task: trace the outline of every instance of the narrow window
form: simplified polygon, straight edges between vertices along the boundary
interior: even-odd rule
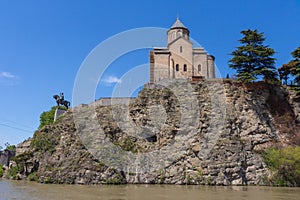
[[[176,64],[176,71],[179,71],[179,64]]]
[[[180,47],[180,53],[184,52],[183,51],[183,49],[181,45]]]
[[[187,65],[185,63],[184,66],[183,70],[186,71],[187,71]]]
[[[201,70],[201,64],[199,64],[198,67],[198,72],[202,71]]]

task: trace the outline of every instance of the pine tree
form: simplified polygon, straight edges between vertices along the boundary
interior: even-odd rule
[[[275,51],[271,48],[263,44],[265,40],[263,33],[260,33],[256,30],[252,30],[248,29],[240,32],[245,36],[239,40],[242,45],[236,48],[230,55],[234,56],[229,61],[229,66],[237,71],[237,76],[239,81],[244,82],[250,82],[256,80],[259,76],[263,76],[264,80],[276,80],[278,75],[275,67],[274,66],[275,62],[275,58],[271,57],[274,55]]]
[[[289,64],[291,68],[291,73],[294,77],[295,75],[295,81],[299,87],[300,85],[300,47],[299,47],[290,54],[293,56],[294,60],[290,61]]]
[[[286,66],[289,70],[289,72],[293,77],[294,75],[294,81],[296,84],[293,88],[296,92],[297,96],[299,96],[300,98],[300,47],[296,48],[291,54],[292,55],[294,59],[292,60],[288,63],[282,66]]]
[[[286,86],[288,83],[289,76],[291,73],[291,69],[292,69],[290,65],[288,64],[284,64],[278,69],[280,80],[282,81],[283,79]]]

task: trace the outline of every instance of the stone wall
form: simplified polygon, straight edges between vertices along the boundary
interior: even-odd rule
[[[95,104],[103,106],[118,105],[127,105],[134,101],[135,98],[131,97],[133,98],[127,97],[118,97],[114,98],[102,98],[96,101]]]

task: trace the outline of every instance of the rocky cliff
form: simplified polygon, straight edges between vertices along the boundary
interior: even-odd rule
[[[270,173],[261,156],[261,151],[272,146],[283,146],[293,144],[300,145],[300,118],[299,114],[300,104],[287,89],[277,86],[264,83],[252,83],[246,85],[230,81],[211,81],[189,82],[184,81],[166,82],[145,87],[130,105],[122,105],[102,106],[95,102],[89,105],[83,105],[70,109],[52,125],[43,127],[35,133],[28,148],[22,150],[17,157],[24,174],[33,174],[41,182],[90,184],[111,183],[145,183],[234,185],[247,184],[261,185],[267,184]]]

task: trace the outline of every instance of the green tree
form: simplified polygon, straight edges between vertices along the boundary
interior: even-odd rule
[[[40,128],[46,125],[52,124],[54,121],[55,110],[59,107],[56,106],[54,106],[48,111],[43,112],[40,116],[40,124],[39,128]],[[65,110],[67,109],[63,106],[61,106],[58,108]]]
[[[300,85],[300,47],[299,47],[290,54],[292,55],[294,59],[293,60],[289,62],[289,64],[291,67],[291,73],[294,77],[295,75],[295,81],[299,87]]]
[[[11,145],[7,142],[6,144],[5,142],[6,150],[12,151],[15,151],[16,150],[16,146],[15,145]]]
[[[296,48],[291,54],[293,58],[293,60],[292,60],[286,64],[284,64],[285,68],[287,68],[287,73],[291,74],[294,78],[294,82],[297,84],[292,88],[296,90],[296,93],[299,97],[300,93],[300,47]],[[282,67],[278,69],[281,70],[283,70]]]
[[[277,79],[278,74],[274,66],[275,62],[275,58],[271,57],[274,55],[275,51],[267,46],[263,44],[265,40],[263,33],[260,33],[256,30],[251,30],[250,29],[241,31],[241,34],[244,34],[243,38],[239,40],[242,45],[238,47],[230,54],[233,57],[229,61],[229,66],[237,71],[237,76],[239,81],[244,82],[251,82],[255,80],[260,76],[263,76],[264,80],[273,80]]]
[[[289,64],[285,64],[283,65],[278,69],[279,75],[281,81],[284,80],[284,82],[287,86],[288,82],[289,76],[291,73],[291,66]]]

